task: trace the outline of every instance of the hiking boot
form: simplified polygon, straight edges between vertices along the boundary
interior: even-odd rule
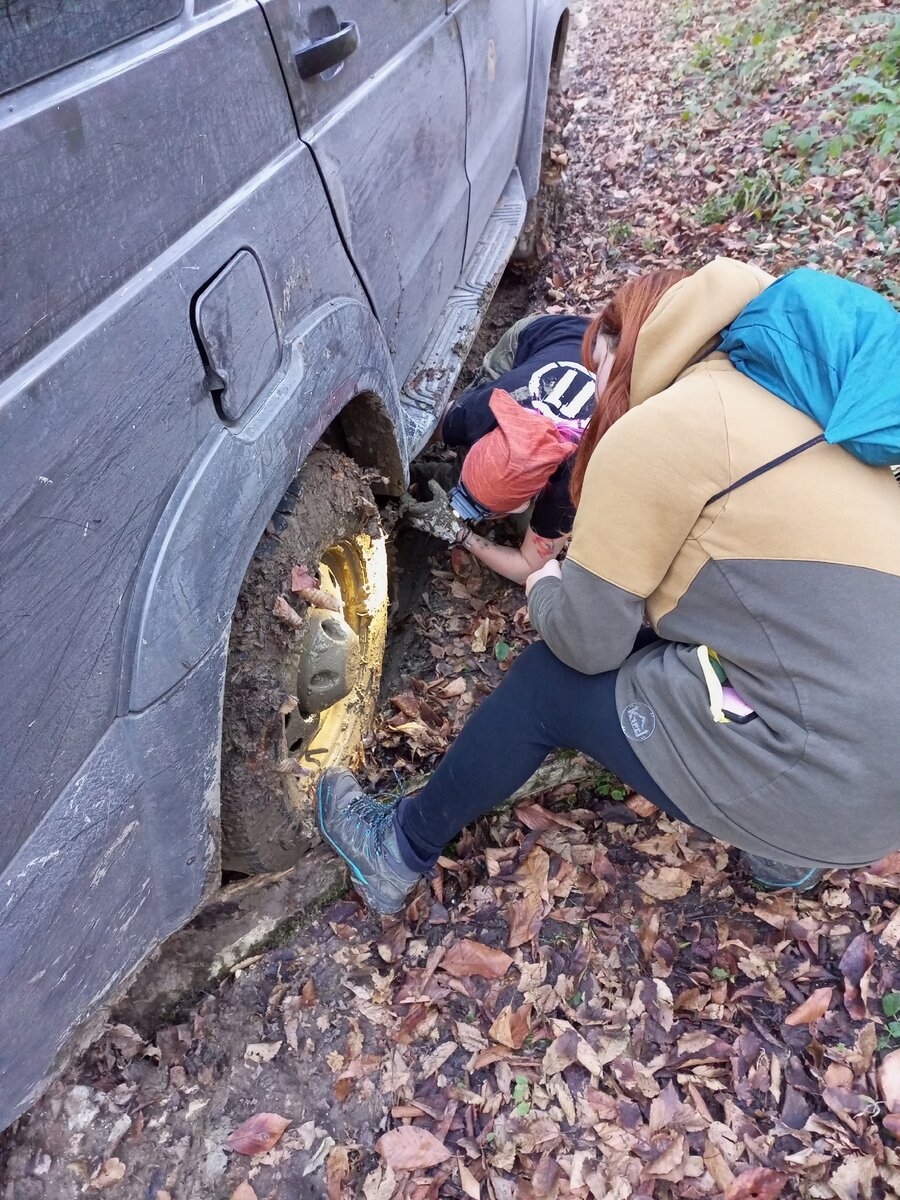
[[[371,908],[383,915],[391,915],[403,910],[407,895],[420,877],[420,873],[408,867],[401,857],[394,823],[396,802],[382,802],[365,794],[349,771],[332,769],[324,772],[317,785],[317,802],[319,823],[324,837],[349,866],[353,885]]]
[[[787,889],[802,893],[812,890],[823,878],[825,871],[821,868],[806,868],[751,854],[747,852],[742,852],[742,860],[752,873],[753,882],[767,890],[778,890]]]

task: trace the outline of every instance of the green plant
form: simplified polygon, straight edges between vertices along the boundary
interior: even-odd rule
[[[623,800],[628,796],[628,791],[617,777],[605,770],[601,770],[594,778],[594,789],[597,795],[610,798],[618,802]]]
[[[616,220],[610,222],[607,231],[607,237],[610,245],[617,245],[627,240],[631,235],[632,231],[632,227],[628,222]]]
[[[886,83],[873,76],[853,76],[833,86],[833,93],[844,98],[849,105],[845,120],[848,133],[838,140],[842,146],[848,134],[855,141],[870,145],[882,156],[890,156],[900,145],[900,84],[894,82]]]
[[[711,193],[697,211],[698,219],[704,224],[717,224],[743,213],[749,213],[759,218],[777,218],[781,207],[780,183],[767,171],[760,171],[753,175],[743,175],[738,177],[732,190],[727,192]]]
[[[786,141],[791,129],[790,123],[785,120],[779,120],[766,128],[761,137],[761,141],[764,148],[771,150],[781,147]]]
[[[882,995],[881,1002],[882,1010],[887,1021],[886,1032],[881,1034],[877,1043],[878,1049],[883,1051],[896,1048],[897,1044],[900,1039],[900,1012],[900,992],[894,991]]]

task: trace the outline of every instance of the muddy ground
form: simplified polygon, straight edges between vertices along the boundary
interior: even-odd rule
[[[107,1193],[112,1200],[432,1200],[515,1200],[669,1198],[866,1200],[900,1193],[900,972],[900,854],[858,873],[835,872],[813,897],[762,896],[752,888],[730,849],[662,816],[596,767],[587,777],[483,820],[462,834],[399,922],[382,924],[349,897],[336,899],[278,945],[237,965],[217,987],[164,1024],[118,1025],[2,1139],[1,1200],[56,1200]],[[806,7],[774,0],[686,1],[662,23],[653,0],[587,0],[575,6],[561,104],[549,149],[564,177],[559,210],[538,271],[502,287],[471,362],[513,319],[532,309],[592,312],[621,276],[647,265],[732,253],[780,270],[811,257],[880,286],[899,248],[875,221],[896,200],[896,173],[863,147],[844,173],[791,175],[797,158],[766,162],[782,208],[741,205],[735,185],[760,165],[759,131],[802,110],[822,71],[828,83],[878,25],[852,26],[856,5]],[[483,572],[465,553],[407,533],[395,538],[394,622],[379,716],[367,750],[366,773],[373,785],[395,789],[434,764],[474,706],[496,685],[529,639],[521,591]],[[796,22],[775,44],[773,67],[733,94],[759,44],[753,21]],[[866,216],[846,231],[827,206],[830,196],[867,196]],[[742,36],[747,49],[727,71],[716,64]]]

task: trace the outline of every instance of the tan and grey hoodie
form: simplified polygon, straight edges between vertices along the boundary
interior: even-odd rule
[[[531,621],[557,657],[588,674],[618,669],[616,696],[623,731],[651,776],[694,824],[747,851],[803,865],[852,866],[871,863],[900,844],[900,491],[889,469],[867,466],[838,445],[817,445],[714,501],[709,499],[759,467],[823,432],[813,420],[736,370],[724,353],[712,352],[720,331],[774,280],[760,270],[719,258],[668,291],[640,333],[633,367],[630,411],[600,440],[589,465],[562,580],[539,580],[528,598]],[[708,653],[732,686],[758,716],[743,724],[725,719]],[[663,641],[631,655],[645,613]]]

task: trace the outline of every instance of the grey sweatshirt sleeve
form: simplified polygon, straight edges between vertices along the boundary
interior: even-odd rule
[[[528,600],[528,609],[531,622],[555,656],[571,667],[586,674],[596,674],[619,668],[630,653],[643,620],[644,601],[639,597],[603,580],[571,560],[562,563],[562,576],[560,580],[549,578],[539,580],[531,590]]]

